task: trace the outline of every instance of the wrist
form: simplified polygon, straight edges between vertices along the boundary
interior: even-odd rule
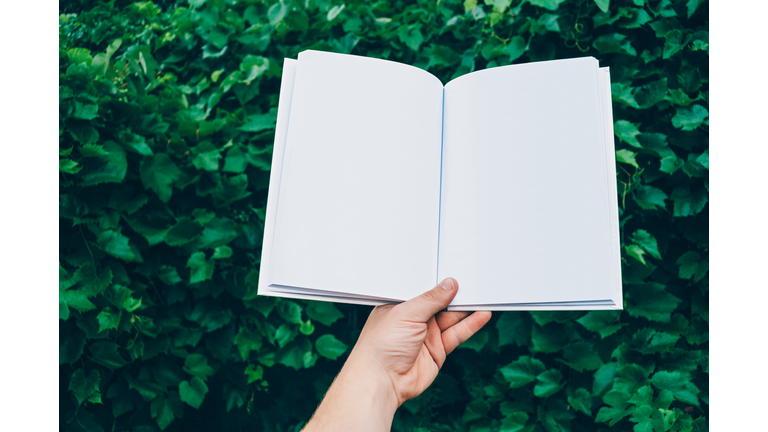
[[[379,364],[374,364],[353,351],[347,361],[329,389],[313,417],[303,431],[307,432],[324,431],[389,431],[395,412],[400,404],[390,377],[381,369]]]

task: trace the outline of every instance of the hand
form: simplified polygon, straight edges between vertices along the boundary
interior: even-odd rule
[[[305,430],[389,430],[395,410],[406,401],[419,395],[434,381],[448,354],[482,328],[490,320],[491,312],[441,312],[454,298],[458,289],[458,283],[449,277],[436,287],[420,296],[400,304],[380,306],[373,309],[356,344],[342,370]]]

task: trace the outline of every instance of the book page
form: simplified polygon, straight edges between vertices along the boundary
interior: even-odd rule
[[[608,185],[616,179],[609,176],[607,167],[615,161],[605,153],[606,131],[598,82],[598,63],[592,57],[499,67],[462,76],[446,85],[438,280],[451,275],[459,281],[460,290],[452,305],[594,301],[613,299],[618,262],[611,250],[616,249],[611,232],[611,205],[616,206],[616,197]]]
[[[442,84],[437,78],[415,67],[377,59],[305,50],[298,58],[279,189],[271,250],[268,284],[400,300],[413,297],[433,287],[437,261],[442,120]]]

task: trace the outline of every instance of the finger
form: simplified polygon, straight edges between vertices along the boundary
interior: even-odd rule
[[[442,334],[442,340],[446,355],[449,354],[455,349],[479,331],[491,318],[491,312],[487,311],[479,311],[473,313],[446,330]]]
[[[438,325],[441,331],[444,331],[469,315],[469,312],[463,311],[459,311],[455,312],[442,312],[437,314],[436,319]]]
[[[458,288],[458,283],[452,278],[446,278],[441,284],[419,296],[396,306],[395,309],[398,309],[402,319],[410,321],[426,323],[432,317],[440,311],[446,308],[456,295]]]
[[[425,340],[425,344],[431,356],[438,367],[439,370],[444,363],[446,355],[442,342],[441,332],[434,317],[427,322],[427,336]]]

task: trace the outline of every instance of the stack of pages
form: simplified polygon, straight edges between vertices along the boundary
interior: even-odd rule
[[[439,79],[419,68],[380,59],[305,50],[295,60],[285,59],[279,103],[258,290],[259,295],[372,305],[406,301],[432,288],[444,278],[453,276],[459,283],[459,292],[447,310],[589,310],[622,308],[617,191],[609,71],[591,57],[498,67],[470,73],[443,85]]]

